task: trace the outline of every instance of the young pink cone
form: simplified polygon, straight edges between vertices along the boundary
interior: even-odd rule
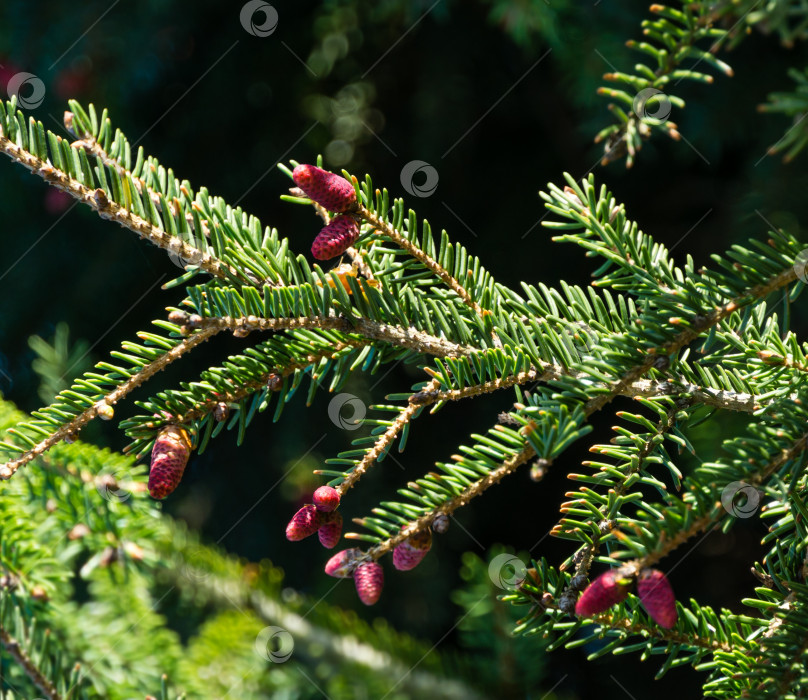
[[[580,616],[588,617],[604,611],[627,597],[632,581],[621,569],[612,569],[602,574],[596,579],[584,590],[575,607],[575,613]]]
[[[191,450],[191,441],[185,429],[176,425],[169,425],[162,429],[157,437],[152,451],[148,485],[148,489],[151,496],[156,499],[163,499],[175,490],[181,479],[190,456]]]
[[[382,591],[384,580],[383,570],[380,564],[375,561],[369,561],[361,563],[357,566],[353,574],[354,579],[357,592],[362,603],[369,606],[375,604],[378,600]]]
[[[327,260],[342,254],[356,241],[360,233],[359,225],[354,217],[347,215],[340,215],[333,218],[330,223],[323,228],[313,241],[311,249],[313,256],[319,260]]]
[[[293,172],[293,179],[296,185],[312,200],[330,211],[342,213],[354,208],[356,201],[356,193],[353,185],[345,178],[312,165],[302,164],[296,167]]]
[[[670,629],[675,625],[678,615],[676,608],[673,590],[665,574],[658,570],[652,569],[646,569],[640,572],[637,587],[638,595],[643,606],[654,621],[660,626],[666,629]]]
[[[313,502],[319,511],[326,513],[334,511],[338,506],[340,502],[340,496],[335,488],[328,486],[321,486],[313,493]]]
[[[431,547],[432,541],[431,531],[427,529],[408,538],[394,548],[393,555],[393,564],[395,568],[402,571],[406,571],[415,568],[422,560],[429,551]]]
[[[341,535],[343,519],[339,512],[321,513],[321,517],[322,523],[318,531],[318,536],[321,543],[325,548],[332,549],[338,543]]]
[[[347,578],[352,576],[357,560],[361,553],[358,548],[350,548],[339,552],[331,557],[325,565],[325,572],[327,575],[339,578]]]
[[[289,541],[299,541],[317,532],[322,522],[322,515],[313,504],[307,504],[298,510],[290,521],[286,528],[286,536]]]

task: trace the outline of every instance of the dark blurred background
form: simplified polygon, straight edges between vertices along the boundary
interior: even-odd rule
[[[805,65],[805,46],[782,49],[774,37],[753,33],[727,57],[736,77],[716,76],[714,85],[681,84],[676,91],[688,104],[672,116],[688,143],[658,136],[647,143],[631,171],[620,162],[602,168],[592,138],[611,118],[596,90],[605,71],[631,68],[638,59],[623,43],[640,35],[647,3],[539,1],[275,2],[280,23],[269,37],[251,36],[239,22],[240,3],[131,1],[71,3],[6,0],[0,7],[0,94],[12,75],[27,70],[45,82],[46,100],[32,113],[59,134],[68,97],[109,109],[114,124],[177,174],[260,217],[305,253],[319,225],[309,210],[280,202],[289,180],[274,166],[279,159],[311,162],[323,152],[327,168],[372,174],[376,184],[402,196],[401,167],[416,158],[435,166],[440,182],[433,196],[406,202],[478,256],[501,283],[587,283],[595,266],[576,248],[554,244],[538,222],[545,212],[537,192],[550,181],[563,184],[562,171],[580,177],[591,171],[612,190],[641,228],[674,249],[676,259],[709,263],[709,255],[779,225],[797,233],[808,212],[806,154],[789,165],[764,154],[789,125],[786,119],[755,112],[770,91],[791,89],[786,67]],[[58,195],[22,168],[0,163],[0,391],[27,411],[41,405],[29,336],[52,338],[60,321],[87,344],[66,363],[67,369],[100,360],[183,298],[180,290],[161,292],[159,285],[179,273],[164,254]],[[316,542],[288,543],[282,533],[287,519],[320,481],[310,473],[360,434],[337,429],[327,418],[328,395],[322,391],[308,410],[299,400],[289,405],[278,425],[261,414],[238,450],[233,433],[225,433],[191,463],[182,485],[164,506],[215,542],[248,559],[268,558],[287,570],[287,584],[319,599],[334,583],[320,572],[326,556]],[[339,584],[326,598],[453,651],[458,610],[452,602],[462,551],[484,552],[496,542],[558,562],[571,552],[565,542],[544,538],[571,483],[564,476],[589,455],[580,444],[538,485],[519,472],[463,512],[420,567],[408,575],[389,573],[384,595],[375,609],[363,609],[349,583]],[[346,497],[344,516],[360,517],[438,460],[447,460],[467,434],[486,430],[513,397],[502,393],[421,418],[414,424],[406,453],[387,460]],[[663,683],[652,682],[659,663],[610,656],[585,666],[586,650],[554,652],[533,698],[553,689],[558,698],[698,697],[703,677],[689,669],[672,671]],[[666,565],[679,598],[740,611],[739,599],[756,585],[747,570],[765,526],[753,517],[725,535],[715,533],[678,551]],[[148,385],[150,391],[197,377],[200,370],[244,346],[244,341],[220,338]],[[346,389],[371,404],[422,379],[416,369],[399,365],[371,377],[358,377]],[[730,417],[693,436],[701,458],[710,459],[721,438],[737,434],[744,422]],[[87,429],[81,437],[119,449],[127,442],[109,423]],[[595,440],[608,441],[612,417],[595,422]],[[804,328],[806,313],[792,308],[796,328]],[[131,402],[117,410],[117,418],[138,412]]]

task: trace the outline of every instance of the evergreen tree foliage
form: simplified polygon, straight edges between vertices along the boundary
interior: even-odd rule
[[[557,244],[574,244],[595,264],[591,285],[503,285],[473,255],[371,180],[343,171],[356,202],[330,211],[294,183],[296,160],[280,167],[291,179],[284,201],[312,210],[311,238],[338,213],[355,219],[360,233],[338,264],[311,262],[299,233],[291,240],[227,200],[191,183],[130,142],[105,111],[70,100],[62,136],[20,110],[14,97],[0,105],[0,151],[57,189],[172,256],[184,273],[165,285],[168,312],[63,388],[53,368],[79,362],[60,330],[53,347],[37,339],[50,404],[24,417],[3,404],[0,530],[0,637],[3,683],[18,697],[223,697],[317,697],[322,684],[329,697],[384,696],[476,697],[468,679],[491,689],[506,665],[528,687],[542,679],[544,664],[531,664],[531,655],[565,646],[591,648],[590,658],[627,653],[659,657],[659,677],[683,665],[702,673],[706,697],[801,697],[808,689],[808,546],[806,484],[808,346],[791,327],[789,309],[806,285],[806,243],[782,229],[713,255],[708,266],[675,257],[640,227],[597,175],[563,176],[540,193],[549,215],[543,223]],[[240,444],[259,413],[280,421],[290,401],[312,402],[318,391],[340,394],[353,374],[372,374],[398,361],[417,366],[421,380],[372,404],[358,437],[317,472],[344,503],[362,507],[344,574],[384,560],[434,534],[436,550],[446,521],[514,473],[529,471],[535,482],[559,468],[573,483],[552,534],[569,545],[564,560],[523,560],[502,551],[488,561],[465,558],[466,586],[453,597],[465,612],[459,628],[475,664],[441,657],[423,644],[282,588],[282,573],[267,562],[249,565],[203,543],[148,499],[145,468],[137,465],[173,426],[187,431],[195,455],[228,430]],[[712,82],[702,66],[732,76],[732,69],[713,54],[741,40],[747,27],[777,33],[785,43],[803,39],[808,20],[801,2],[652,5],[643,43],[629,42],[655,62],[605,76],[622,87],[605,89],[617,122],[597,134],[606,144],[605,163],[626,155],[628,166],[654,130],[679,138],[667,108],[684,104],[672,91],[682,80]],[[713,530],[728,531],[758,506],[769,527],[762,559],[748,561],[758,582],[736,611],[678,599],[675,624],[665,627],[634,582],[686,543]],[[411,430],[456,402],[499,392],[511,406],[457,446],[437,445],[435,462],[404,478],[396,494],[377,503],[362,501],[361,480],[392,453],[404,451]],[[169,389],[151,392],[148,380],[220,333],[244,339],[244,349]],[[119,423],[129,442],[123,456],[80,443],[80,431],[95,418],[109,419],[136,389],[140,413]],[[627,589],[594,614],[576,612],[576,600],[608,566]],[[691,459],[697,427],[735,414],[737,434],[722,437],[707,461]],[[796,95],[774,94],[767,109],[803,117],[805,77],[795,70]],[[794,158],[808,140],[800,119],[775,148]],[[161,602],[170,599],[193,626],[186,640],[172,627]],[[587,440],[593,459],[571,470],[562,457],[580,440]],[[592,436],[591,418],[605,412],[614,419],[609,441]],[[524,687],[516,682],[500,692],[519,697]],[[290,638],[296,655],[283,657]]]

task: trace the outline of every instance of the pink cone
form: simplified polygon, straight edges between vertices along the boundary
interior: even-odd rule
[[[305,192],[308,197],[330,211],[341,213],[354,208],[356,203],[356,192],[353,185],[343,177],[309,164],[300,164],[293,170],[293,179],[296,185]]]
[[[347,578],[352,576],[357,560],[362,552],[357,548],[350,548],[339,552],[331,557],[325,565],[325,572],[327,575],[339,578]]]
[[[328,486],[321,486],[314,491],[313,498],[313,502],[319,511],[324,512],[330,512],[335,510],[338,506],[340,502],[340,496],[335,488]]]
[[[321,513],[321,519],[322,523],[318,531],[318,536],[321,543],[326,548],[331,549],[336,546],[341,536],[343,521],[341,514],[337,512]]]
[[[612,569],[602,574],[596,579],[584,590],[575,607],[575,613],[580,616],[591,616],[606,610],[627,597],[632,582],[621,569]]]
[[[661,627],[669,629],[675,625],[678,615],[675,602],[675,597],[671,586],[665,574],[658,570],[652,569],[645,569],[640,573],[637,585],[638,595],[643,606],[654,621]]]
[[[369,606],[375,604],[378,600],[382,591],[384,580],[383,570],[380,564],[375,561],[367,561],[358,565],[353,574],[354,579],[357,592],[362,603]]]
[[[347,215],[340,215],[333,218],[330,223],[323,228],[313,241],[311,250],[314,257],[319,260],[327,260],[342,254],[356,241],[360,233],[359,225],[354,217]]]
[[[411,570],[417,566],[431,549],[432,539],[430,530],[427,529],[408,538],[396,546],[393,552],[393,564],[396,569],[403,571]]]
[[[307,504],[298,510],[287,526],[286,531],[286,536],[289,541],[299,541],[315,533],[319,528],[322,523],[322,515],[313,504]]]
[[[188,434],[184,428],[176,425],[170,425],[163,428],[157,436],[152,450],[148,486],[150,495],[156,499],[163,499],[175,490],[181,479],[190,456],[191,450],[191,443]]]

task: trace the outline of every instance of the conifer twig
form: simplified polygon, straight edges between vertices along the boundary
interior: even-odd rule
[[[482,308],[471,296],[462,284],[435,260],[424,251],[414,244],[391,224],[362,205],[358,205],[358,212],[361,216],[380,232],[420,262],[461,298],[461,300],[481,318],[491,313]],[[492,336],[495,347],[501,347],[501,342],[494,330]]]
[[[671,356],[694,341],[703,333],[719,323],[737,310],[748,305],[755,300],[763,298],[797,279],[797,270],[793,264],[772,277],[764,284],[756,285],[745,293],[706,314],[695,319],[692,325],[661,346],[646,353],[646,359],[623,374],[617,382],[613,383],[609,392],[598,395],[587,402],[585,409],[587,417],[601,409],[617,396],[622,394],[636,381],[652,368],[656,359],[663,355]],[[671,323],[679,323],[679,320],[671,319]]]
[[[707,513],[693,520],[689,527],[679,530],[672,538],[662,538],[657,549],[647,553],[644,557],[635,560],[626,564],[637,571],[651,567],[692,537],[698,534],[727,514],[719,500]],[[753,474],[745,478],[744,482],[754,487],[762,484],[787,463],[808,449],[808,433],[805,433],[793,443],[789,449],[783,450]]]
[[[214,277],[225,280],[236,280],[244,284],[255,285],[257,281],[205,251],[192,247],[180,238],[158,228],[138,215],[109,199],[102,188],[92,190],[52,165],[20,147],[5,136],[0,127],[0,151],[44,180],[49,184],[66,193],[95,210],[100,217],[118,223],[154,245],[177,255],[188,263],[195,265]]]
[[[341,497],[366,473],[387,449],[404,426],[408,424],[415,414],[423,405],[413,401],[411,396],[409,404],[397,417],[382,435],[377,439],[372,448],[367,452],[359,463],[352,468],[350,472],[336,488]],[[440,384],[439,380],[433,378],[422,391],[427,392],[436,391]]]
[[[43,674],[16,640],[9,634],[7,630],[0,626],[0,644],[22,669],[29,678],[45,695],[48,700],[61,700],[61,696],[52,682],[48,679]]]
[[[210,413],[220,402],[231,403],[237,402],[254,392],[266,388],[269,381],[275,378],[284,378],[319,361],[324,358],[334,358],[347,348],[361,346],[366,343],[350,339],[343,342],[338,342],[324,351],[310,354],[306,356],[305,360],[281,366],[275,370],[261,374],[258,378],[245,383],[229,391],[219,392],[211,399],[199,402],[190,410],[176,416],[176,422],[184,424],[199,419]]]
[[[388,342],[393,345],[403,346],[424,354],[442,357],[457,357],[472,354],[477,348],[460,345],[415,329],[381,323],[362,318],[350,318],[334,314],[327,316],[315,316],[268,318],[252,316],[234,318],[228,316],[203,318],[193,327],[206,328],[213,327],[221,330],[226,329],[245,331],[273,331],[291,329],[326,329],[359,334],[371,340]]]
[[[744,295],[736,298],[713,311],[663,345],[663,352],[649,353],[648,359],[624,373],[620,379],[611,385],[610,391],[589,400],[584,407],[584,416],[588,418],[606,405],[615,397],[628,391],[632,384],[653,367],[654,359],[660,354],[670,355],[684,347],[739,308],[748,304],[754,299],[761,298],[796,279],[797,273],[795,267],[789,267],[771,278],[767,283],[753,287]],[[437,513],[449,514],[483,492],[535,456],[535,452],[530,445],[526,445],[519,453],[507,459],[487,475],[471,484],[460,494],[448,500],[434,510],[410,522],[397,534],[370,548],[366,553],[370,558],[377,559],[393,549],[399,543],[430,525]],[[692,526],[665,543],[671,548],[666,548],[655,555],[650,555],[633,563],[639,570],[650,566],[712,522],[712,514],[699,520]],[[786,461],[781,454],[765,470],[773,472]],[[798,452],[806,448],[807,433],[793,449]]]
[[[8,480],[17,470],[48,450],[57,443],[78,433],[81,428],[99,415],[99,409],[105,405],[111,407],[150,378],[183,355],[222,330],[214,326],[196,332],[148,364],[93,405],[76,416],[17,458],[0,465],[0,480]]]
[[[534,457],[536,452],[528,444],[518,453],[503,461],[501,465],[485,476],[471,484],[459,494],[446,501],[437,508],[413,520],[405,526],[395,535],[372,547],[366,552],[366,556],[372,559],[377,559],[394,549],[397,545],[413,535],[422,531],[429,526],[438,514],[449,515],[457,509],[466,505],[474,498],[481,495],[490,487],[500,482],[503,478]]]
[[[146,192],[157,210],[162,212],[162,201],[159,195],[152,188],[148,186],[143,178],[134,175],[131,171],[126,169],[119,161],[110,156],[92,134],[82,134],[80,139],[72,142],[70,147],[83,149],[100,160],[108,167],[114,170],[124,179],[130,178],[141,195]],[[167,201],[170,214],[176,217],[181,215],[181,209],[176,202]],[[187,213],[184,218],[190,230],[195,231],[195,223],[193,215]],[[205,222],[201,220],[202,236],[209,238],[209,231]],[[65,112],[65,125],[72,124],[72,113]]]
[[[632,634],[636,634],[708,650],[730,652],[734,649],[730,644],[714,639],[710,639],[696,635],[690,635],[674,629],[664,629],[659,626],[634,622],[633,621],[608,610],[591,618],[596,622],[611,629],[620,629]]]

